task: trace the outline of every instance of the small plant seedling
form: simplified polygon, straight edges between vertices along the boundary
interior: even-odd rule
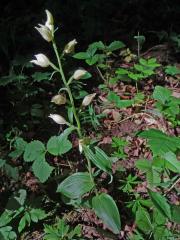
[[[168,89],[161,86],[156,86],[154,91],[153,94],[153,98],[157,101],[155,105],[156,107],[164,116],[166,118],[174,125],[172,126],[178,126],[180,123],[180,99],[173,96],[172,95],[172,91]]]
[[[132,176],[130,173],[127,178],[124,180],[120,180],[120,181],[122,185],[122,186],[118,188],[124,192],[129,193],[133,192],[133,189],[135,185],[136,185],[141,181],[138,181],[136,176]]]
[[[138,63],[133,65],[134,66],[128,69],[120,68],[116,70],[116,73],[118,77],[118,79],[123,81],[124,77],[127,80],[131,80],[135,81],[137,90],[138,91],[137,85],[138,81],[148,78],[155,74],[155,71],[160,65],[155,58],[146,59],[140,58]]]
[[[111,155],[114,157],[116,157],[120,159],[124,159],[128,156],[127,155],[124,151],[124,147],[128,145],[128,142],[122,139],[117,137],[113,137],[112,140],[112,145],[113,149],[115,149],[114,153]]]
[[[49,239],[56,240],[64,240],[79,239],[79,238],[81,235],[81,227],[82,226],[78,225],[73,229],[71,229],[69,225],[62,219],[60,219],[53,225],[44,225],[44,229],[45,235],[43,239],[46,240],[51,240]]]

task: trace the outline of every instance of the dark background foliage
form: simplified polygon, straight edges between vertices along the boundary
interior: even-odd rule
[[[33,28],[37,23],[45,19],[44,10],[49,9],[53,14],[56,20],[56,25],[60,28],[59,39],[61,42],[70,40],[75,37],[81,44],[81,48],[95,40],[101,40],[105,42],[109,42],[115,39],[120,39],[129,42],[138,31],[147,37],[149,46],[159,40],[150,31],[161,31],[163,30],[169,33],[173,31],[178,33],[180,22],[180,5],[178,0],[163,0],[159,1],[151,0],[129,0],[125,1],[121,0],[113,0],[109,1],[99,0],[59,0],[61,1],[51,0],[21,1],[1,1],[0,31],[1,37],[0,55],[3,60],[1,68],[1,73],[9,59],[14,58],[15,54],[31,53],[34,48],[38,47],[43,44]],[[34,46],[34,39],[36,39],[36,46]]]

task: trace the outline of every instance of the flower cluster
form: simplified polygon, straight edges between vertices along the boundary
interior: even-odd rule
[[[46,19],[45,25],[39,24],[38,23],[39,27],[35,27],[36,30],[40,33],[43,38],[44,39],[49,42],[51,42],[53,40],[54,36],[54,22],[52,14],[47,10],[45,10],[47,17],[47,21]]]
[[[75,80],[79,80],[87,78],[88,74],[89,73],[85,70],[80,68],[74,71],[74,72],[67,82],[66,78],[65,78],[61,64],[61,60],[59,56],[57,55],[59,54],[57,50],[56,44],[54,40],[54,22],[52,14],[48,10],[44,10],[46,11],[47,18],[46,21],[44,25],[40,24],[38,24],[39,26],[34,28],[40,33],[43,39],[44,39],[48,42],[53,42],[53,47],[55,51],[58,61],[59,66],[58,67],[53,64],[44,54],[40,53],[35,55],[35,59],[30,61],[30,62],[35,64],[41,67],[46,67],[51,66],[55,71],[60,73],[64,83],[66,91],[68,89],[69,98],[71,103],[75,119],[78,127],[77,128],[80,134],[79,135],[81,138],[80,128],[80,124],[79,119],[76,113],[76,109],[72,100],[72,94],[69,86],[70,86],[71,82]],[[63,125],[72,126],[72,124],[68,122],[65,118],[58,114],[50,114],[48,117],[52,119],[56,124]],[[62,55],[74,53],[75,46],[77,43],[76,39],[74,39],[66,44],[62,53]],[[57,105],[62,105],[66,104],[67,100],[66,101],[66,96],[67,95],[59,93],[52,97],[51,102],[55,103]],[[84,98],[81,104],[81,108],[83,107],[87,107],[93,100],[96,95],[96,93],[92,93],[84,97]],[[80,138],[79,143],[79,151],[82,153],[83,149],[84,140]]]

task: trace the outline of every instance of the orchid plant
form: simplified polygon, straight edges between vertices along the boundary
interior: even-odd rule
[[[47,19],[44,25],[41,24],[35,29],[39,32],[43,39],[52,44],[53,49],[57,60],[57,65],[51,62],[47,56],[42,53],[35,55],[35,59],[30,62],[44,68],[49,67],[53,68],[53,74],[58,73],[63,84],[63,88],[59,90],[58,94],[51,99],[52,102],[58,105],[66,104],[66,98],[68,98],[71,106],[73,116],[71,120],[67,120],[62,116],[53,112],[49,116],[56,124],[68,126],[60,136],[54,136],[50,138],[47,144],[47,151],[51,154],[56,156],[64,154],[72,148],[70,141],[67,138],[72,131],[76,131],[79,139],[79,152],[84,155],[87,161],[87,168],[88,172],[76,172],[68,177],[58,185],[57,192],[59,192],[67,198],[69,198],[71,203],[83,198],[84,194],[88,194],[92,196],[92,200],[91,207],[95,212],[98,217],[102,219],[104,223],[114,234],[118,234],[120,231],[120,217],[118,209],[115,202],[111,196],[105,193],[99,192],[97,184],[95,182],[95,178],[101,170],[111,176],[111,183],[112,179],[112,166],[113,162],[110,157],[108,157],[104,151],[98,147],[92,145],[85,135],[85,132],[82,128],[79,116],[81,110],[91,104],[97,93],[93,93],[85,96],[81,104],[80,111],[78,109],[75,105],[75,101],[72,92],[71,83],[85,78],[88,73],[85,69],[79,69],[75,70],[71,77],[67,78],[63,68],[62,62],[66,55],[72,53],[77,43],[75,39],[66,44],[63,51],[60,53],[55,40],[55,33],[54,20],[50,11],[46,10]],[[25,149],[24,157],[25,161],[34,161],[33,165],[36,165],[33,168],[36,176],[37,168],[36,159],[37,155],[35,153],[32,157],[32,152],[41,152],[41,158],[44,159],[46,148],[40,141],[32,141]],[[99,169],[96,173],[92,169],[92,164]],[[51,174],[53,167],[49,166],[49,174]],[[42,180],[40,175],[39,178],[43,183],[48,177]]]

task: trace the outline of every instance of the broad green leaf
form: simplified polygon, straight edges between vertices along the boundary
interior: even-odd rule
[[[169,102],[170,97],[172,94],[172,92],[168,89],[164,87],[160,86],[156,86],[154,91],[153,93],[153,97],[154,99],[159,101],[163,104],[165,104],[168,100]]]
[[[170,206],[167,201],[166,198],[159,193],[158,192],[154,192],[149,189],[148,192],[151,199],[154,205],[161,214],[169,219],[171,219],[171,211]]]
[[[35,161],[34,162],[32,166],[32,169],[35,176],[39,179],[41,183],[44,183],[50,176],[54,168],[55,167],[50,166],[45,160],[46,159],[39,159]]]
[[[61,137],[61,135],[59,136],[54,136],[49,139],[47,145],[47,149],[49,153],[56,156],[61,155],[69,151],[72,147],[72,145],[70,141],[65,137],[66,138]]]
[[[112,172],[112,163],[110,159],[105,153],[104,151],[97,147],[95,147],[95,153],[88,147],[84,146],[83,149],[85,154],[87,158],[91,160],[97,167],[105,172],[109,173],[110,175]]]
[[[154,156],[160,155],[158,156],[164,156],[164,154],[170,151],[174,152],[178,149],[180,149],[180,138],[172,136],[169,136],[159,130],[155,129],[148,129],[150,130],[146,130],[139,134],[139,136],[144,138],[148,139],[148,144],[149,144],[151,149],[153,152]]]
[[[180,224],[180,205],[171,205],[171,209],[172,221],[176,223]]]
[[[140,230],[147,234],[151,232],[153,228],[151,221],[151,220],[150,216],[148,212],[145,208],[141,207],[139,207],[136,213],[136,217],[135,221],[137,225]]]
[[[72,143],[67,139],[69,135],[74,129],[74,127],[71,127],[67,129],[62,133],[58,136],[54,136],[50,138],[47,144],[47,151],[51,154],[56,156],[61,155],[69,151],[72,147]]]
[[[111,52],[125,47],[125,44],[123,42],[119,41],[113,41],[107,48],[107,50]]]
[[[177,159],[175,154],[172,152],[168,152],[164,154],[164,157],[166,161],[166,165],[170,170],[175,172],[180,173],[180,163]]]
[[[101,193],[100,195],[96,195],[92,200],[92,206],[96,214],[103,222],[114,234],[118,234],[120,233],[121,225],[120,217],[118,209],[115,202],[111,196],[105,193]]]
[[[77,172],[79,173],[75,173],[68,177],[62,182],[58,185],[57,192],[59,192],[69,198],[74,199],[80,198],[82,195],[90,191],[94,186],[94,184],[91,179],[89,175],[89,173],[85,172]]]
[[[47,215],[44,210],[40,209],[32,208],[34,209],[31,209],[29,213],[30,215],[31,221],[35,222],[36,223],[40,220],[44,219],[44,217],[45,219]]]
[[[43,143],[40,141],[37,140],[33,141],[27,144],[25,149],[24,156],[24,161],[28,162],[32,162],[32,161],[44,159],[45,155],[45,147]]]
[[[15,232],[13,231],[11,226],[5,226],[1,228],[0,229],[0,239],[3,240],[16,240],[17,238],[17,236]]]
[[[165,72],[165,73],[169,75],[174,76],[178,74],[180,74],[180,69],[175,66],[169,66],[171,65],[167,66],[166,65]]]

